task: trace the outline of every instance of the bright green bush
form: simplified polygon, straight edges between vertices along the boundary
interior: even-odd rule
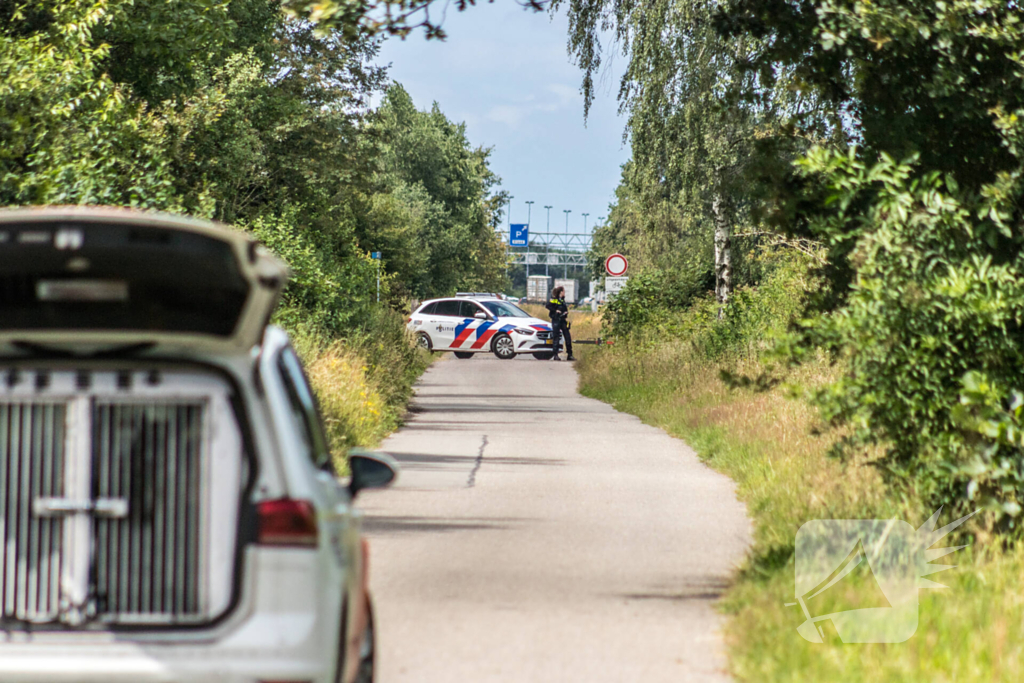
[[[966,443],[972,447],[973,454],[952,474],[966,481],[966,499],[971,505],[997,513],[1004,526],[1015,527],[1024,501],[1024,397],[1019,390],[1010,390],[993,382],[982,373],[970,371],[962,379],[960,403],[952,409],[952,420],[964,430]]]
[[[94,45],[91,32],[106,20],[104,3],[52,2],[35,9],[42,16],[15,12],[7,26],[0,26],[0,205],[37,204],[116,204],[173,210],[178,205],[173,193],[165,135],[160,121],[140,102],[131,98],[131,91],[111,80],[101,69],[110,52],[109,44]],[[40,26],[34,31],[18,31],[19,22]]]
[[[884,443],[889,451],[884,464],[893,484],[917,488],[930,505],[951,504],[960,510],[974,506],[973,492],[993,475],[987,467],[973,474],[977,460],[954,416],[968,372],[982,373],[998,386],[1016,386],[1024,368],[1024,257],[1015,245],[1021,240],[1012,226],[1017,194],[1008,176],[976,193],[961,191],[951,178],[932,173],[915,177],[914,160],[900,163],[885,155],[870,166],[855,156],[818,150],[804,161],[806,172],[827,177],[833,213],[815,218],[814,230],[826,239],[854,241],[849,260],[856,265],[855,276],[844,307],[803,320],[803,333],[793,337],[789,352],[797,359],[817,348],[829,349],[846,370],[838,380],[812,396],[828,419],[853,427],[848,443]],[[1019,493],[1008,493],[1003,499],[1012,503]]]
[[[807,293],[813,289],[815,281],[809,276],[807,258],[795,252],[764,251],[758,257],[766,274],[759,284],[736,287],[726,306],[719,306],[712,293],[701,291],[699,282],[686,278],[684,273],[668,273],[657,270],[644,272],[632,277],[626,287],[608,303],[604,311],[606,335],[622,340],[681,341],[689,345],[696,358],[707,360],[756,355],[771,348],[773,343],[799,315]]]
[[[648,326],[664,326],[671,316],[691,304],[702,293],[699,283],[687,278],[685,272],[650,269],[631,276],[627,284],[604,308],[604,315],[610,337],[626,337]]]
[[[288,264],[291,270],[291,275],[275,320],[291,330],[310,329],[331,336],[346,336],[371,318],[374,309],[376,266],[368,255],[343,260],[331,257],[331,253],[319,247],[310,232],[301,228],[301,219],[297,208],[291,207],[280,216],[260,216],[251,223],[243,226]],[[387,281],[383,284],[387,292]]]

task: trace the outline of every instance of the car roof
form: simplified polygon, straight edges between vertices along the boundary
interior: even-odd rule
[[[414,310],[414,313],[419,311],[429,304],[445,301],[471,301],[480,304],[493,302],[502,303],[515,303],[495,298],[474,298],[454,296],[455,297],[442,297],[433,299],[425,300]]]

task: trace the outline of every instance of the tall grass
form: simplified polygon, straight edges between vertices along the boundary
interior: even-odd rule
[[[333,338],[314,327],[300,327],[290,330],[295,348],[303,360],[311,383],[316,393],[330,441],[335,464],[339,472],[347,471],[346,456],[351,447],[373,447],[400,425],[402,415],[416,380],[430,362],[429,354],[417,348],[411,335],[405,331],[402,315],[382,308],[345,339]]]

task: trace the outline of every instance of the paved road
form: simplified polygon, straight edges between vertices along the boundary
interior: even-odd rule
[[[712,607],[749,542],[749,523],[731,481],[702,465],[684,443],[575,391],[577,378],[572,365],[521,358],[508,362],[481,355],[469,360],[447,359],[434,365],[421,380],[408,425],[390,438],[381,449],[397,457],[404,468],[395,488],[362,496],[371,548],[371,582],[377,605],[380,682],[524,683],[728,681],[719,629],[723,621]]]

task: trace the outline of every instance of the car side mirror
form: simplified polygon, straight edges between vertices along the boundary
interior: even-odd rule
[[[474,316],[475,319],[485,320],[489,320],[491,316],[481,311],[477,312]]]
[[[353,449],[349,454],[349,463],[351,478],[348,486],[350,494],[354,499],[358,492],[364,489],[384,488],[394,482],[398,475],[399,467],[396,461],[387,454],[359,449]]]

